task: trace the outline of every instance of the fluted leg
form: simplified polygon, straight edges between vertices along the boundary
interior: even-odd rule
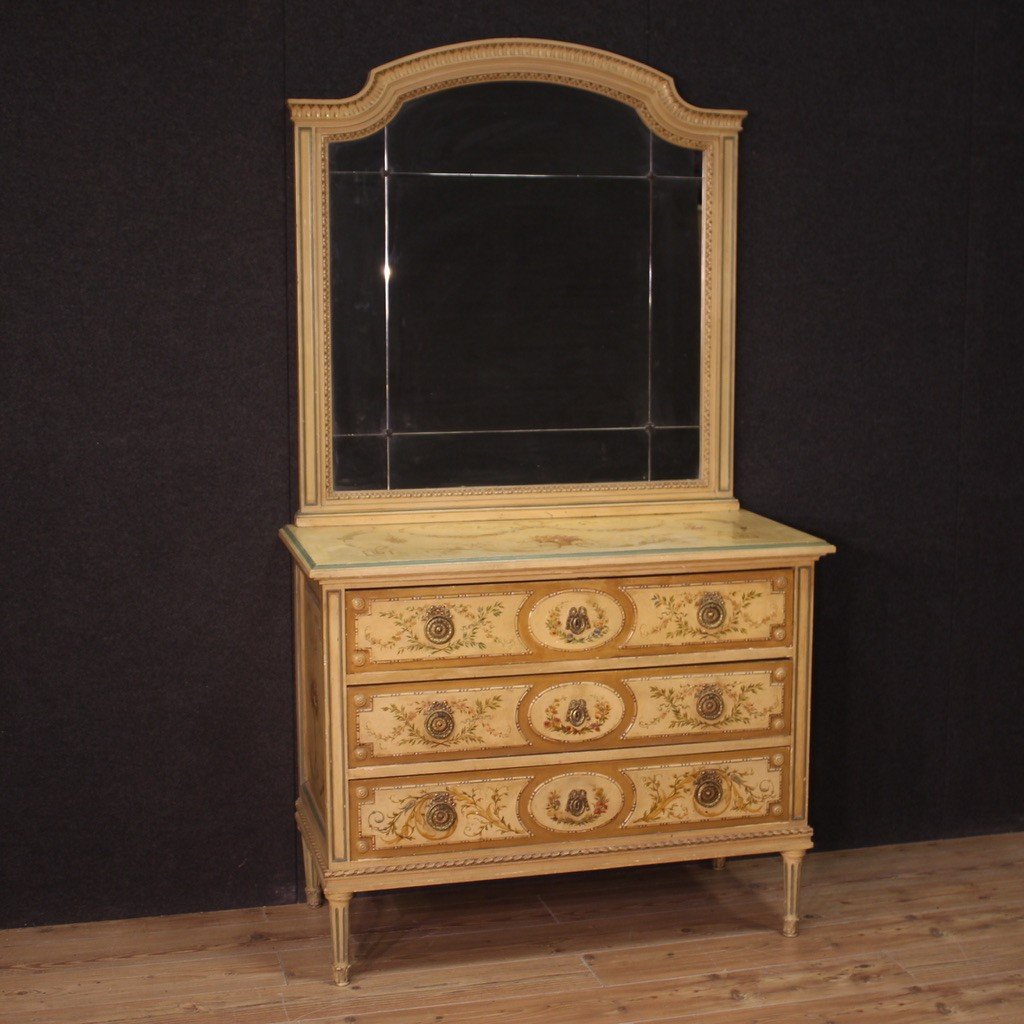
[[[302,844],[307,905],[311,907],[319,907],[323,900],[323,891],[315,858],[303,837]]]
[[[784,874],[784,895],[785,911],[782,931],[784,936],[791,937],[798,935],[799,921],[798,904],[801,869],[805,851],[786,851],[781,854],[783,862]]]
[[[714,871],[720,871],[724,870],[726,863],[726,857],[719,857],[712,860],[711,864]]]
[[[336,985],[343,986],[349,984],[350,958],[350,930],[349,911],[351,899],[351,893],[328,893],[330,915],[333,963],[333,980]]]

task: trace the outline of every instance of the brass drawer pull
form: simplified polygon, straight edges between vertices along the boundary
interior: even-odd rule
[[[581,728],[590,718],[590,714],[587,705],[586,700],[582,698],[573,698],[569,703],[565,717],[568,724],[577,729]]]
[[[698,715],[706,721],[713,722],[721,718],[725,710],[725,703],[721,692],[716,686],[706,686],[698,693],[696,701],[696,708]]]
[[[699,626],[705,631],[711,632],[720,629],[726,622],[727,614],[725,602],[721,594],[714,592],[709,592],[701,595],[698,603],[696,615]]]
[[[424,630],[427,641],[437,646],[445,646],[452,640],[455,630],[454,624],[450,610],[443,606],[438,605],[429,607],[426,612],[426,621]]]
[[[577,637],[591,628],[589,617],[585,606],[582,605],[578,607],[571,607],[568,612],[565,627],[568,632]]]
[[[453,797],[448,792],[439,792],[430,799],[424,815],[424,819],[429,828],[437,833],[444,834],[450,833],[456,825],[458,816]]]
[[[579,817],[586,813],[590,810],[589,800],[585,789],[580,788],[571,790],[566,800],[566,812],[574,817]]]
[[[714,807],[720,803],[724,796],[724,789],[720,772],[716,770],[708,770],[700,773],[695,782],[694,789],[694,799],[701,807],[708,808]]]
[[[455,721],[449,703],[442,701],[432,703],[427,709],[424,724],[424,730],[433,740],[442,741],[450,738],[455,729]]]

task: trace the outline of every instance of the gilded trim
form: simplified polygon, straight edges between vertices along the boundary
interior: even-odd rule
[[[671,77],[646,65],[614,53],[568,42],[528,38],[499,38],[464,42],[419,52],[372,69],[362,90],[350,98],[338,100],[295,99],[288,102],[294,124],[344,126],[347,138],[359,138],[379,130],[394,117],[404,102],[425,94],[456,86],[503,79],[545,81],[593,91],[634,107],[652,130],[673,143],[698,148],[709,134],[731,134],[739,131],[746,111],[706,109],[688,104],[678,93]]]

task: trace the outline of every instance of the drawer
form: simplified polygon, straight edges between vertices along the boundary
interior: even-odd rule
[[[572,837],[604,838],[710,828],[741,823],[785,820],[789,814],[790,756],[787,747],[724,754],[642,758],[568,766],[556,763],[522,770],[473,772],[348,783],[353,858],[376,858],[423,852],[431,848],[473,848],[550,843]]]
[[[348,687],[348,764],[357,766],[513,754],[704,741],[716,735],[739,739],[764,737],[768,741],[790,730],[792,669],[786,660],[663,669],[635,669],[422,684],[415,683]]]
[[[438,666],[504,664],[736,649],[783,647],[792,642],[793,575],[790,569],[763,571],[472,586],[349,591],[346,602],[346,664],[349,672]]]

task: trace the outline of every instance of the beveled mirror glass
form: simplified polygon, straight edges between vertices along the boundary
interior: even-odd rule
[[[736,137],[740,114],[688,107],[663,74],[598,50],[536,40],[494,40],[417,54],[375,71],[363,92],[347,101],[295,101],[302,383],[320,390],[319,406],[303,398],[303,510],[403,507],[459,507],[475,496],[523,507],[568,496],[570,501],[634,499],[656,489],[658,500],[731,494],[731,246],[734,176],[724,181],[736,158],[723,145]],[[718,196],[717,233],[711,210]]]
[[[559,85],[529,82],[494,82],[448,90],[410,101],[382,131],[366,138],[329,144],[334,484],[339,490],[695,479],[699,471],[699,429],[701,152],[672,146],[652,134],[633,109],[606,97]]]

